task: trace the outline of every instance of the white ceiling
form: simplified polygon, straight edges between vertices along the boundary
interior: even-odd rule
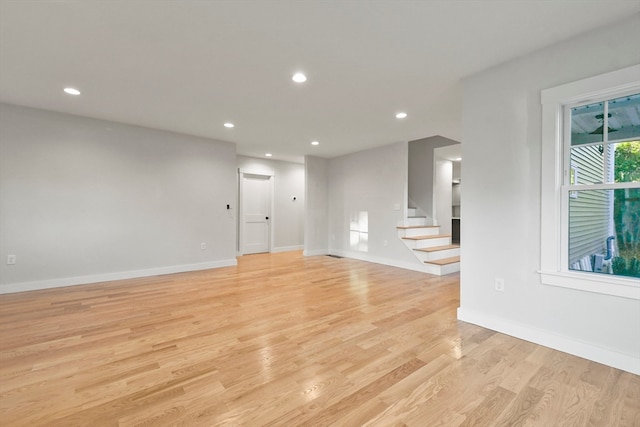
[[[274,158],[299,162],[305,154],[332,157],[378,145],[439,135],[460,141],[461,78],[551,44],[640,12],[640,0],[573,0],[275,1],[170,1],[48,1],[0,0],[0,101],[162,129],[237,143],[237,153],[256,157],[272,151]],[[289,77],[298,70],[306,72],[309,81],[302,85],[293,83]],[[66,85],[79,88],[83,94],[75,98],[61,92]],[[404,121],[393,117],[400,110],[410,114]],[[234,130],[222,127],[225,121],[236,123]],[[309,145],[313,139],[321,142],[316,148]]]

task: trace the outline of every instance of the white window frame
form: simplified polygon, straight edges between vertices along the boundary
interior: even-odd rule
[[[568,265],[568,197],[563,196],[569,192],[565,186],[564,174],[569,172],[570,166],[564,154],[565,147],[564,138],[563,112],[564,106],[598,101],[605,98],[612,99],[618,94],[640,91],[640,64],[612,72],[544,90],[541,95],[542,109],[541,204],[541,282],[545,284],[635,299],[640,299],[640,279],[619,276],[569,270]],[[625,184],[606,185],[607,189],[620,187],[625,188]],[[588,185],[584,189],[598,189],[598,185]]]

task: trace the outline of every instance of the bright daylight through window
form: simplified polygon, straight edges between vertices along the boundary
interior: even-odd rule
[[[566,202],[564,211],[568,218],[568,270],[640,278],[640,93],[630,93],[593,102],[564,106],[564,163],[565,169],[562,196]]]
[[[541,94],[542,114],[540,244],[540,279],[543,284],[640,300],[640,200],[640,64],[542,90]]]

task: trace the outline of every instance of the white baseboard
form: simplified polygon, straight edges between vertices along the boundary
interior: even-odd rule
[[[395,260],[373,256],[360,252],[333,250],[328,252],[333,255],[337,255],[342,257],[356,259],[369,262],[405,269],[414,271],[425,272],[425,270],[416,257],[416,262],[408,262]]]
[[[456,313],[459,320],[477,325],[531,342],[547,347],[603,364],[635,374],[640,376],[640,357],[636,357],[589,344],[550,332],[489,315],[460,307]]]
[[[2,285],[0,285],[0,294],[4,294],[53,288],[118,280],[145,277],[177,273],[210,269],[237,265],[237,259],[229,259],[224,260],[192,264],[171,266],[139,270],[71,277],[28,282],[24,282]]]
[[[271,252],[274,253],[286,252],[295,251],[299,251],[304,249],[304,245],[298,245],[294,246],[276,247],[272,248]]]
[[[303,256],[320,256],[327,255],[329,252],[325,249],[322,249],[318,250],[304,250],[303,252]]]

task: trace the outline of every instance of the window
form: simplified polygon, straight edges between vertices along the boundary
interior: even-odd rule
[[[565,105],[563,109],[564,125],[564,159],[571,165],[563,186],[568,202],[568,262],[570,270],[583,271],[640,278],[640,154],[640,94],[632,93],[624,96],[575,106]]]
[[[541,278],[543,283],[633,298],[640,299],[640,65],[547,90],[542,93],[543,115],[542,166]]]

